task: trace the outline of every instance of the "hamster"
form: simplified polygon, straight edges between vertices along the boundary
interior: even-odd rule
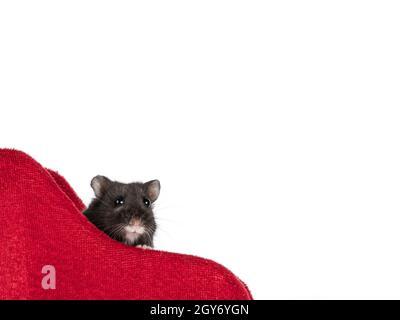
[[[160,193],[160,182],[157,180],[152,180],[145,183],[132,183],[126,184],[110,180],[106,177],[98,175],[92,179],[91,186],[94,192],[95,196],[88,207],[83,213],[93,224],[112,238],[131,246],[137,246],[145,248],[153,248],[153,238],[157,227],[153,211],[153,205]]]

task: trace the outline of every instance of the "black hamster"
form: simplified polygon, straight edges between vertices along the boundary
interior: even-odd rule
[[[91,182],[91,186],[95,193],[95,197],[87,208],[83,213],[93,224],[112,238],[128,245],[146,247],[153,247],[153,238],[157,227],[154,216],[153,209],[153,204],[158,198],[160,191],[160,183],[157,179],[144,183],[132,183],[126,184],[110,180],[106,177],[102,176],[95,176]]]

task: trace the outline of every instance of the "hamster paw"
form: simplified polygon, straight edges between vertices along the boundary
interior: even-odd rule
[[[138,245],[135,247],[145,249],[151,249],[153,248],[147,245]]]

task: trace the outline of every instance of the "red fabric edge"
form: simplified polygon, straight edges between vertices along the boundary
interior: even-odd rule
[[[50,169],[45,169],[29,155],[21,151],[13,149],[0,149],[0,155],[7,156],[14,158],[23,158],[31,165],[35,166],[39,173],[46,176],[46,178],[50,179],[54,185],[78,212],[82,211],[85,206],[82,201],[71,187],[64,177],[57,172]],[[211,260],[191,255],[185,255],[176,253],[164,252],[165,254],[179,256],[191,257],[191,258],[200,260],[214,269],[219,271],[219,272],[225,279],[231,285],[236,288],[245,293],[237,299],[246,300],[254,299],[253,298],[246,284],[237,277],[229,270],[225,267]],[[88,231],[97,232],[101,238],[109,238],[96,228],[89,222],[86,219],[83,215],[80,215],[81,221],[85,226]]]

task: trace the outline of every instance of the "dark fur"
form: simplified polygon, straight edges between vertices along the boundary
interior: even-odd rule
[[[151,205],[148,208],[144,203],[144,199],[151,199],[151,193],[149,196],[149,185],[155,181],[159,184],[157,180],[150,181],[146,183],[135,183],[125,184],[109,180],[101,176],[97,176],[92,181],[92,186],[95,191],[96,197],[92,201],[87,209],[83,213],[91,222],[115,240],[132,245],[145,245],[153,247],[153,238],[157,227],[154,216],[153,209],[153,202],[157,199],[158,195],[154,201],[150,201]],[[140,219],[146,232],[133,242],[135,243],[127,243],[125,236],[123,231],[116,231],[125,225],[128,225],[132,218]],[[124,204],[118,207],[115,202],[118,197],[124,197]],[[94,185],[94,180],[99,177],[101,178],[100,189],[97,183],[97,191]]]

